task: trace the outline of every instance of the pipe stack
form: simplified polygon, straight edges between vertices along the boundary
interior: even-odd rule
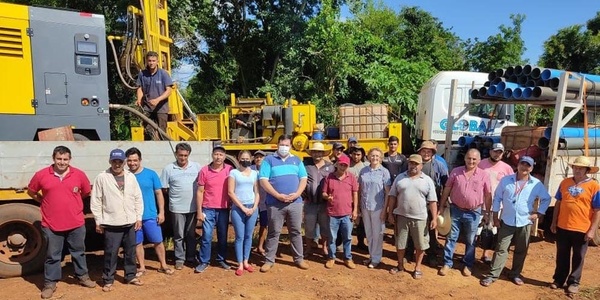
[[[493,71],[488,74],[488,81],[481,87],[477,87],[470,92],[472,99],[523,100],[527,100],[548,101],[555,100],[558,94],[557,90],[560,83],[560,77],[563,73],[569,71],[539,67],[528,65],[522,66],[519,65]],[[567,84],[567,89],[566,100],[576,100],[582,92],[586,93],[588,104],[592,106],[600,105],[600,75],[587,74],[581,73],[571,72]],[[580,90],[581,84],[579,79],[585,76],[584,91]]]
[[[458,140],[458,144],[461,148],[459,156],[463,157],[469,149],[475,148],[479,150],[483,158],[489,157],[489,153],[494,143],[499,143],[501,139],[501,136],[481,135],[475,136],[461,136]]]

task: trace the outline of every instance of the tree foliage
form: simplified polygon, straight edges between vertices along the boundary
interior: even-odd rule
[[[598,24],[600,24],[600,14],[588,22],[588,29],[581,25],[575,25],[561,29],[544,42],[544,52],[540,59],[539,64],[549,68],[560,69],[588,73],[596,73],[600,72],[600,36],[598,33]]]
[[[508,66],[520,65],[525,63],[522,57],[526,49],[524,41],[521,36],[522,28],[522,24],[525,19],[525,15],[519,14],[509,16],[512,22],[512,26],[503,25],[499,26],[499,33],[489,36],[484,42],[476,38],[473,40],[468,39],[465,43],[467,55],[467,64],[470,69],[475,71],[488,72],[498,69],[505,68]]]

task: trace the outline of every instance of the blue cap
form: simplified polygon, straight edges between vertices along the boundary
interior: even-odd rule
[[[348,143],[355,142],[357,143],[358,142],[357,138],[353,137],[351,137],[348,139]]]
[[[110,161],[114,160],[118,160],[125,161],[125,153],[123,150],[119,149],[115,149],[110,152],[110,157],[109,159]]]
[[[519,159],[519,163],[524,162],[528,163],[530,166],[534,166],[535,164],[534,159],[532,157],[528,156],[524,156]]]

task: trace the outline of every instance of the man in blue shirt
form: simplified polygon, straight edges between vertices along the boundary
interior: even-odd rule
[[[175,272],[167,266],[161,226],[165,219],[164,212],[164,200],[159,177],[155,171],[142,167],[142,155],[139,149],[132,147],[125,152],[128,168],[134,174],[142,192],[142,197],[144,204],[144,208],[142,216],[142,227],[136,231],[136,255],[139,266],[136,277],[144,275],[146,271],[144,258],[145,254],[143,245],[144,237],[153,245],[160,264],[158,272],[169,275],[171,275]]]
[[[301,194],[305,190],[307,183],[307,173],[304,164],[300,158],[290,153],[291,145],[291,135],[281,135],[278,140],[278,149],[276,153],[265,157],[261,165],[259,173],[260,184],[267,193],[266,200],[269,221],[266,245],[266,263],[261,267],[260,272],[267,272],[273,267],[278,246],[280,234],[285,220],[287,223],[295,264],[301,269],[308,269],[308,265],[303,258],[303,241],[301,232],[303,207]]]
[[[534,159],[528,156],[523,156],[519,161],[517,173],[503,177],[495,191],[492,207],[494,225],[499,228],[498,235],[498,240],[490,271],[486,278],[481,280],[480,284],[487,287],[497,280],[506,262],[511,241],[515,244],[512,269],[508,276],[515,285],[522,285],[524,281],[520,278],[527,252],[532,222],[544,215],[551,201],[551,197],[541,181],[530,175],[534,165]],[[540,199],[539,207],[536,212],[534,205],[536,198]],[[502,218],[500,222],[498,214],[502,204]]]

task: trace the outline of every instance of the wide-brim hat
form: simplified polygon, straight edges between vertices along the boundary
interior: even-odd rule
[[[437,229],[439,234],[443,236],[445,236],[449,234],[450,233],[452,220],[451,221],[450,208],[448,207],[444,210],[443,214],[438,215],[437,218],[437,225],[436,229]]]
[[[421,151],[423,149],[428,149],[432,150],[435,155],[437,151],[437,148],[435,144],[433,142],[429,141],[423,141],[421,144],[420,148],[417,151],[417,153]]]
[[[590,173],[597,173],[600,169],[600,168],[594,165],[593,164],[588,157],[584,156],[578,156],[573,162],[568,164],[572,167],[574,166],[590,168]]]
[[[309,153],[313,151],[320,151],[325,152],[325,156],[326,155],[331,151],[330,149],[326,149],[323,143],[319,142],[314,142],[311,147],[308,149]]]

